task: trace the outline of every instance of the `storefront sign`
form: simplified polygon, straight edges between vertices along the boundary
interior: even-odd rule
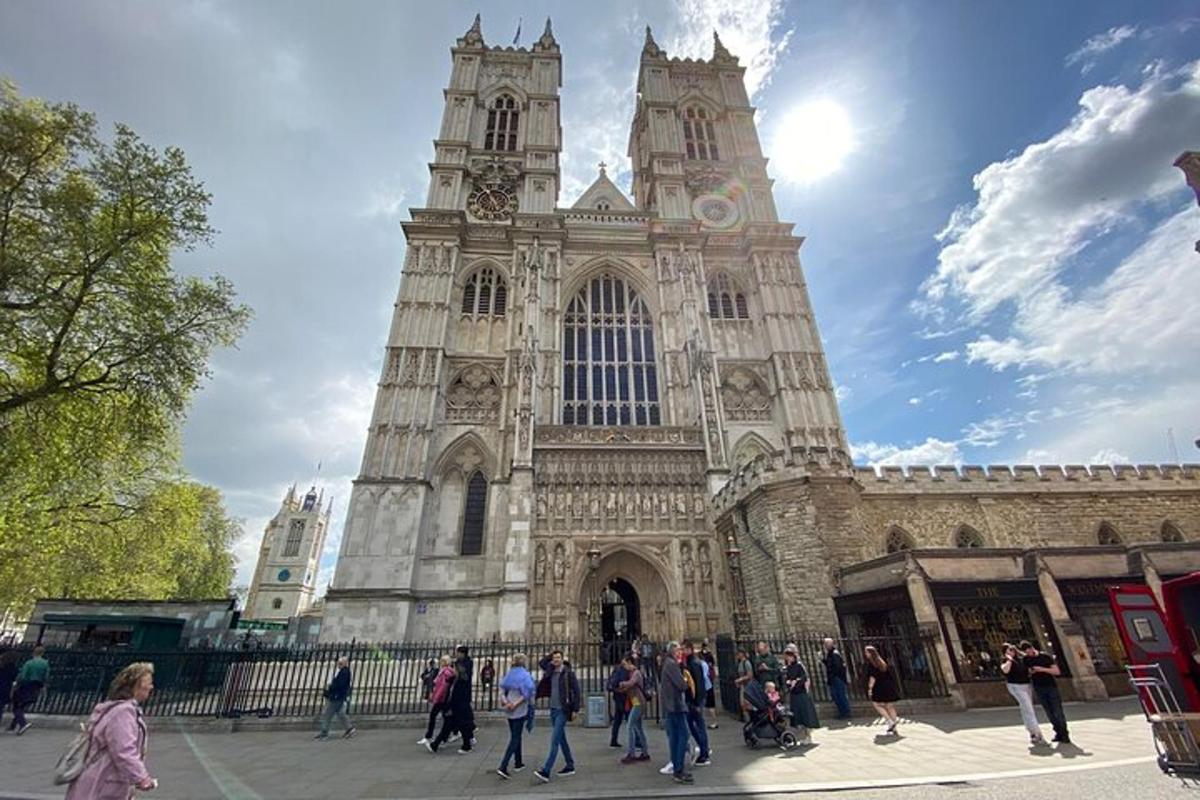
[[[906,609],[911,609],[911,602],[906,586],[899,586],[886,589],[835,598],[835,607],[839,614],[859,614],[867,612]]]
[[[1019,601],[1041,601],[1041,596],[1037,581],[991,581],[989,582],[957,582],[931,583],[930,588],[936,603],[976,603]]]
[[[1081,579],[1057,580],[1056,583],[1065,602],[1108,602],[1108,588],[1120,584],[1144,584],[1143,579],[1135,577],[1123,578]]]

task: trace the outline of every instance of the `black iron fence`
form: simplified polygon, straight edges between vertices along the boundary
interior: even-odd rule
[[[848,675],[848,694],[851,702],[868,700],[865,647],[871,644],[894,672],[903,699],[923,699],[945,697],[949,694],[944,675],[938,665],[935,647],[937,637],[913,632],[905,635],[834,639],[835,646],[845,659]],[[740,707],[740,688],[735,683],[737,676],[736,655],[738,650],[743,650],[753,658],[758,642],[765,641],[783,666],[783,650],[788,643],[797,645],[799,657],[811,680],[811,692],[816,702],[832,702],[824,661],[823,638],[809,635],[783,636],[773,635],[738,641],[729,636],[718,636],[716,640],[721,700],[725,710],[736,712]]]
[[[143,709],[150,716],[236,717],[245,715],[274,716],[315,716],[323,708],[323,691],[335,675],[337,659],[348,656],[354,679],[348,712],[361,715],[406,715],[427,713],[427,691],[421,675],[444,655],[454,658],[457,646],[465,645],[473,662],[472,699],[478,713],[499,708],[499,683],[516,653],[526,654],[530,671],[538,678],[537,660],[555,649],[562,650],[575,671],[585,695],[604,695],[615,663],[632,648],[630,642],[562,641],[446,641],[433,642],[328,644],[277,648],[158,650],[47,648],[45,656],[50,662],[50,678],[31,713],[84,715],[103,697],[111,680],[124,666],[140,660],[155,664],[155,692]],[[941,697],[948,693],[937,666],[932,638],[915,636],[840,640],[838,644],[850,667],[850,694],[853,699],[865,699],[862,647],[873,643],[895,669],[904,697]],[[813,682],[814,697],[821,702],[831,699],[820,658],[821,639],[809,637],[775,637],[765,639],[780,658],[786,642],[796,642]],[[729,636],[716,637],[721,700],[727,710],[739,708],[734,653],[737,647],[752,649],[754,642],[736,642]],[[658,686],[660,644],[640,646],[652,685]],[[646,708],[648,718],[659,719],[657,692]],[[485,682],[482,671],[490,660],[495,679]]]

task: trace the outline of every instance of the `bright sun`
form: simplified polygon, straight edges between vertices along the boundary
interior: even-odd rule
[[[779,178],[796,183],[812,183],[836,172],[855,145],[850,119],[844,109],[834,101],[823,98],[808,102],[788,111],[776,129],[772,146],[771,161]]]

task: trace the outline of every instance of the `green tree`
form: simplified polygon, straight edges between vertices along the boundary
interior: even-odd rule
[[[171,253],[209,243],[213,232],[206,217],[210,199],[176,147],[157,152],[120,124],[108,143],[97,136],[95,118],[73,106],[22,97],[11,83],[0,81],[0,608],[24,612],[38,596],[144,597],[153,598],[225,595],[234,568],[229,548],[240,527],[226,515],[218,491],[187,480],[179,468],[177,433],[194,391],[207,374],[212,349],[233,344],[248,323],[250,311],[236,301],[231,284],[220,276],[206,279],[176,275],[171,268]]]

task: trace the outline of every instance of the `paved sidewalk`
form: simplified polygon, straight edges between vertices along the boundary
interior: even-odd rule
[[[608,748],[606,730],[572,728],[569,733],[579,774],[543,785],[534,781],[532,770],[546,754],[549,727],[543,715],[525,744],[527,769],[505,782],[493,773],[506,746],[507,730],[503,723],[486,723],[477,734],[479,742],[473,753],[459,756],[451,747],[434,756],[415,744],[421,732],[411,728],[362,730],[354,740],[313,741],[311,732],[277,731],[223,733],[152,732],[148,759],[161,789],[144,797],[171,800],[261,800],[280,798],[437,798],[576,797],[607,798],[774,793],[979,780],[1152,761],[1154,751],[1149,729],[1134,699],[1067,706],[1074,744],[1031,748],[1015,708],[931,715],[902,723],[899,737],[884,736],[882,725],[861,718],[848,725],[836,723],[815,733],[816,746],[784,753],[776,749],[749,750],[741,740],[739,724],[727,717],[713,734],[713,766],[694,769],[696,784],[680,788],[656,771],[666,761],[666,736],[655,724],[647,727],[654,761],[624,767],[616,762],[622,752]],[[0,735],[0,798],[60,798],[51,783],[52,765],[72,734],[68,731],[33,728],[23,736]]]

